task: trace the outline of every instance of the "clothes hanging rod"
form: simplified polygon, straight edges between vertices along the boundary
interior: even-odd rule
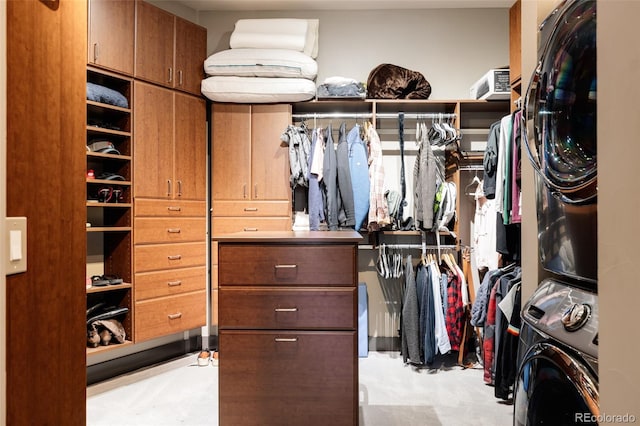
[[[456,245],[439,245],[441,246],[433,245],[428,245],[424,246],[421,244],[391,244],[383,243],[378,246],[370,245],[359,245],[358,248],[364,250],[375,250],[382,246],[389,249],[395,249],[420,250],[424,249],[429,250],[436,250],[440,249],[451,250],[456,250],[460,247]]]
[[[482,171],[484,170],[484,166],[480,165],[468,165],[464,166],[460,166],[459,169],[461,171]]]
[[[381,119],[394,119],[399,117],[399,113],[349,113],[337,112],[335,113],[300,113],[292,114],[292,118],[297,119],[327,119],[354,118],[358,119],[373,118],[373,117]],[[451,113],[405,113],[404,116],[407,119],[447,119],[454,118],[458,115]]]

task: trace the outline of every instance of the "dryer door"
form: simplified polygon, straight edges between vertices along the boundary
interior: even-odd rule
[[[599,413],[597,380],[591,372],[582,364],[558,347],[545,343],[538,343],[529,350],[522,363],[515,383],[514,400],[514,425],[519,426],[548,425],[560,426],[571,425],[597,425]]]
[[[553,25],[550,37],[544,43],[538,66],[532,78],[526,98],[527,146],[530,159],[535,169],[552,193],[566,203],[581,204],[595,200],[596,193],[596,0],[578,0],[565,3],[552,19],[543,25]]]

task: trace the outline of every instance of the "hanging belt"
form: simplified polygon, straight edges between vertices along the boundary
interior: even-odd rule
[[[398,228],[402,228],[403,214],[403,210],[407,203],[405,197],[406,199],[406,183],[405,176],[404,153],[404,112],[399,112],[398,116],[399,138],[400,149],[401,169],[400,183],[401,185],[401,201],[398,210],[398,214],[397,218]]]

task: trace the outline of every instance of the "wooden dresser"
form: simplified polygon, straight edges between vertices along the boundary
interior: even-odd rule
[[[358,425],[357,284],[357,243],[362,237],[354,231],[321,232],[303,232],[283,231],[227,234],[213,237],[218,242],[219,280],[219,424],[239,426],[248,425]]]

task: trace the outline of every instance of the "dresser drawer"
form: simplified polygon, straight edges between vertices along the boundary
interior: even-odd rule
[[[180,268],[195,266],[201,266],[206,264],[206,242],[197,243],[154,244],[148,245],[138,245],[134,246],[135,261],[134,266],[136,273],[149,271]]]
[[[134,287],[135,295],[135,300],[140,300],[173,295],[201,290],[206,290],[206,268],[204,266],[192,268],[176,269],[164,271],[139,273],[135,274],[135,283]]]
[[[136,342],[196,328],[206,324],[206,291],[198,291],[198,292],[149,300],[135,303],[135,330]]]
[[[219,334],[219,421],[220,425],[244,426],[249,425],[271,426],[294,425],[314,426],[319,425],[357,425],[358,402],[357,397],[357,352],[355,332],[293,332],[243,331],[221,330]]]
[[[217,217],[224,216],[247,217],[256,216],[266,217],[277,216],[282,216],[291,217],[291,211],[290,203],[286,201],[214,201],[212,207],[212,214]]]
[[[227,285],[297,285],[330,286],[356,286],[356,254],[354,245],[335,244],[331,245],[288,245],[266,244],[219,243],[219,283],[221,287]]]
[[[175,242],[198,241],[206,241],[206,218],[179,218],[146,217],[142,218],[136,217],[134,221],[134,244],[149,243],[164,243]]]
[[[262,287],[226,287],[219,290],[219,323],[221,329],[248,329],[355,329],[356,325],[357,300],[356,289],[352,287],[303,288],[295,289],[283,287],[266,288]]]
[[[207,217],[206,201],[163,200],[135,199],[134,204],[134,213],[136,217],[145,216],[168,216],[185,217],[189,216],[198,217]]]
[[[286,231],[291,230],[291,219],[288,217],[214,217],[212,220],[212,227],[213,235],[241,232],[274,231]]]

